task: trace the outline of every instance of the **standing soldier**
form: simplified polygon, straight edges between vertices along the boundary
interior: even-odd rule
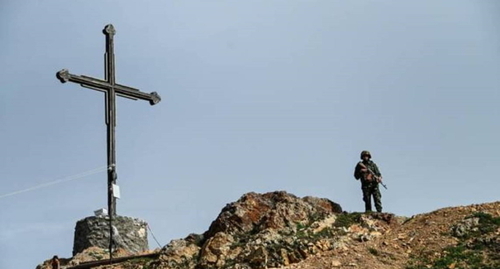
[[[377,166],[374,162],[370,160],[371,156],[370,152],[365,150],[361,152],[361,156],[362,161],[358,162],[355,168],[354,176],[358,181],[360,178],[361,182],[363,195],[363,200],[365,203],[365,212],[372,212],[371,200],[372,195],[374,200],[376,211],[381,212],[382,210],[381,195],[378,184],[382,182],[382,176]]]

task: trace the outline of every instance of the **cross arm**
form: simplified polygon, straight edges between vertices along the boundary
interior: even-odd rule
[[[83,86],[89,87],[89,88],[101,91],[105,91],[113,87],[115,90],[116,94],[129,98],[134,99],[139,99],[149,101],[150,105],[155,105],[161,101],[161,98],[157,92],[146,93],[134,88],[118,84],[112,85],[106,81],[90,77],[71,74],[67,69],[63,69],[58,72],[56,76],[63,83],[68,82],[68,81],[77,83]]]

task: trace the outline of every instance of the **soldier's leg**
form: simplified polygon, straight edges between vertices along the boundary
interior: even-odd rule
[[[378,186],[376,186],[373,191],[373,195],[374,199],[375,207],[377,211],[378,212],[382,212],[382,211],[381,193]]]
[[[362,188],[363,196],[363,200],[365,203],[365,212],[367,212],[372,211],[371,202],[371,196],[370,189],[366,187],[364,187]]]

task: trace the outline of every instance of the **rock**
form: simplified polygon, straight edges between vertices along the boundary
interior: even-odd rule
[[[105,249],[97,247],[91,247],[75,255],[72,259],[70,263],[70,265],[77,265],[84,262],[95,261],[101,260],[109,258],[109,251]]]
[[[329,200],[324,198],[320,198],[309,196],[307,196],[303,198],[304,201],[310,204],[315,208],[317,213],[324,215],[327,215],[331,213],[339,213],[343,212],[343,211],[340,205]]]
[[[333,267],[341,267],[342,265],[342,263],[340,261],[336,260],[332,260],[331,265]]]
[[[204,269],[225,267],[229,268],[244,267],[254,268],[279,267],[298,262],[320,251],[325,251],[332,248],[333,243],[322,239],[321,235],[314,235],[321,233],[326,229],[332,229],[336,218],[334,214],[342,212],[341,206],[327,199],[310,197],[300,198],[282,191],[260,194],[251,192],[244,195],[237,201],[226,205],[218,216],[212,223],[208,231],[204,233],[204,243],[201,250],[199,268]]]
[[[471,218],[467,218],[463,220],[459,223],[451,227],[451,234],[456,237],[464,237],[468,235],[471,231],[477,231],[477,227],[479,224],[479,218],[475,217]]]
[[[321,198],[306,197],[301,199],[284,191],[270,192],[272,193],[259,194],[251,192],[244,195],[237,201],[229,204],[224,207],[215,221],[213,221],[209,229],[205,234],[206,239],[213,236],[218,232],[224,232],[230,234],[236,234],[249,233],[270,228],[278,230],[295,230],[297,223],[304,224],[314,221],[314,218],[322,218],[333,213],[338,213],[342,212],[341,206],[327,199]]]
[[[234,260],[234,255],[231,255],[230,251],[234,241],[233,237],[229,234],[222,232],[218,232],[205,243],[201,250],[200,260],[199,260],[201,268],[218,268],[224,266],[226,262],[226,258],[233,258]]]
[[[283,264],[284,266],[288,266],[290,263],[288,256],[288,252],[285,249],[281,248],[279,252],[280,254],[281,259],[282,257]]]
[[[260,246],[252,250],[252,252],[245,259],[251,267],[251,268],[260,269],[267,268],[268,257],[268,253],[264,247]]]
[[[330,240],[323,239],[316,241],[315,245],[319,250],[324,251],[330,250],[332,248],[332,244],[331,244]]]
[[[182,264],[188,264],[192,263],[194,265],[198,257],[201,248],[194,243],[186,239],[180,239],[178,240],[173,240],[160,251],[160,260],[161,262],[170,266],[174,266]]]
[[[377,231],[373,231],[369,233],[370,237],[370,239],[374,239],[374,238],[382,236],[382,233]]]
[[[335,222],[337,218],[336,215],[330,215],[330,216],[322,220],[314,222],[311,226],[311,227],[313,230],[312,231],[314,234],[318,233],[322,231],[326,228],[330,228]]]

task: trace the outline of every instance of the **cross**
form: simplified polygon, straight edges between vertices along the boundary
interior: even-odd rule
[[[107,24],[103,31],[106,36],[105,71],[105,80],[90,77],[71,74],[67,69],[63,69],[57,73],[57,78],[63,83],[70,81],[77,83],[84,87],[103,92],[105,93],[106,113],[107,137],[108,191],[108,210],[110,218],[116,216],[116,199],[113,193],[113,187],[116,183],[117,178],[116,167],[115,140],[116,114],[116,95],[135,100],[139,99],[149,101],[152,106],[160,102],[161,98],[156,92],[148,93],[144,93],[137,89],[119,84],[115,83],[115,69],[114,46],[114,36],[116,32],[112,24]]]

